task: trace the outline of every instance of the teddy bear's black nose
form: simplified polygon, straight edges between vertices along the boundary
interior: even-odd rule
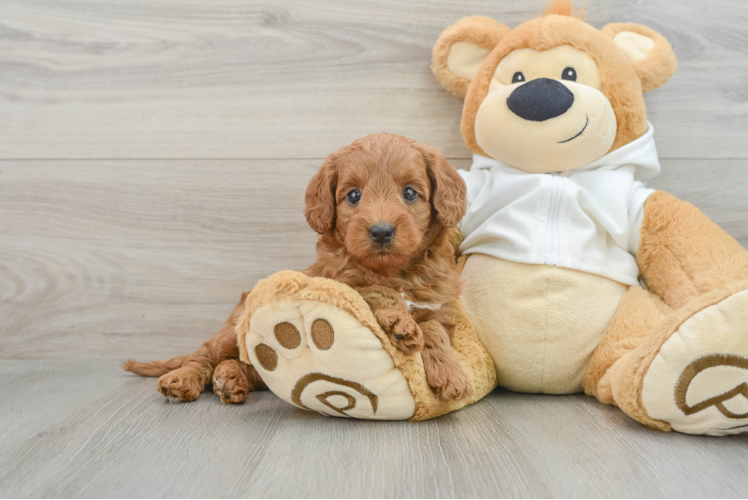
[[[507,99],[507,104],[510,110],[523,119],[533,121],[544,121],[564,114],[572,105],[574,101],[574,95],[566,86],[556,80],[544,78],[539,78],[524,84],[515,89]]]

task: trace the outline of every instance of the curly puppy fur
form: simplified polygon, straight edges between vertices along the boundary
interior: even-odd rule
[[[219,331],[191,355],[178,357],[165,361],[155,361],[146,363],[129,360],[122,364],[123,369],[142,376],[154,377],[159,376],[157,390],[172,401],[192,401],[196,399],[208,383],[212,382],[214,392],[225,404],[242,403],[249,392],[268,389],[255,369],[238,361],[239,353],[234,330],[236,323],[244,311],[244,303],[248,292],[244,292],[240,301]]]
[[[305,215],[309,224],[320,236],[317,246],[318,260],[303,272],[310,276],[334,279],[358,290],[371,308],[377,320],[397,348],[408,353],[421,352],[429,385],[444,399],[468,397],[473,390],[452,349],[451,340],[455,326],[448,320],[449,304],[457,298],[460,290],[459,273],[450,236],[466,209],[466,186],[456,171],[435,149],[407,138],[391,134],[375,134],[358,140],[328,156],[307,187]],[[243,296],[241,302],[218,333],[193,355],[162,362],[125,364],[124,369],[146,376],[160,376],[159,391],[171,399],[193,401],[212,378],[214,390],[225,403],[243,402],[250,391],[265,389],[255,369],[234,362],[238,357],[234,326],[243,309]],[[372,226],[383,223],[391,226],[393,233],[386,243],[377,242],[371,235]],[[412,314],[403,298],[419,304],[439,305],[440,309],[415,309]],[[414,200],[404,197],[406,187],[418,193]],[[356,190],[359,195],[354,204],[347,195]],[[231,375],[217,375],[219,368],[228,371],[230,366]],[[229,379],[234,388],[227,388]]]
[[[377,134],[360,139],[330,155],[310,182],[307,190],[305,215],[311,227],[321,235],[317,245],[318,261],[305,271],[309,275],[334,279],[358,290],[370,306],[376,318],[395,346],[405,352],[421,351],[429,384],[444,398],[459,398],[470,394],[470,385],[451,347],[450,340],[455,327],[447,319],[447,304],[458,297],[460,286],[454,251],[450,241],[450,231],[462,218],[466,209],[466,186],[454,168],[435,149],[404,137],[390,134]],[[384,246],[370,236],[371,227],[382,222],[394,228],[392,239]],[[417,309],[411,314],[401,294],[414,303],[441,305],[441,309]],[[403,193],[407,187],[419,193],[414,201],[406,200]],[[360,192],[360,201],[353,205],[346,197],[354,190]]]

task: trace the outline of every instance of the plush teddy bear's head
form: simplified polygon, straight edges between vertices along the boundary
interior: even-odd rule
[[[579,168],[640,137],[648,129],[643,93],[661,86],[672,76],[678,65],[670,44],[662,36],[646,26],[628,23],[608,25],[598,30],[572,15],[572,0],[549,0],[544,16],[529,21],[512,30],[490,18],[478,16],[463,19],[443,32],[433,50],[433,71],[443,86],[459,97],[465,97],[461,128],[464,141],[472,151],[532,173],[543,173]]]

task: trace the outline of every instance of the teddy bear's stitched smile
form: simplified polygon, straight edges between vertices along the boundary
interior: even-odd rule
[[[586,120],[586,122],[584,126],[581,131],[574,136],[569,139],[562,141],[559,142],[559,144],[567,143],[575,139],[583,134],[589,124],[589,116],[585,114]]]

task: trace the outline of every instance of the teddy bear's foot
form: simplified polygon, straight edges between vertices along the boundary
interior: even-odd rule
[[[662,345],[646,371],[641,390],[641,403],[649,416],[653,419],[665,422],[674,430],[686,433],[720,435],[748,432],[748,290],[744,290],[712,301],[680,323]]]
[[[316,277],[311,278],[296,271],[281,271],[259,282],[246,299],[244,312],[237,322],[236,331],[241,360],[255,367],[268,388],[278,396],[297,407],[333,416],[387,420],[404,419],[419,421],[437,417],[476,402],[496,387],[496,374],[493,361],[479,342],[475,331],[459,301],[450,305],[452,312],[450,319],[456,326],[451,343],[456,358],[473,391],[458,399],[441,399],[428,384],[421,353],[406,353],[394,345],[389,334],[384,331],[364,298],[354,289],[332,280]]]
[[[246,336],[246,353],[266,384],[275,394],[298,407],[333,416],[369,419],[408,419],[414,415],[415,402],[405,379],[377,337],[350,314],[328,303],[311,300],[280,302],[259,307],[252,315],[250,328]]]

